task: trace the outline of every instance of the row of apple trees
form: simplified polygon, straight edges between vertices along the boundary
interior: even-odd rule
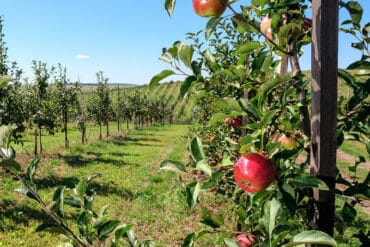
[[[190,209],[194,208],[202,197],[202,193],[210,192],[225,198],[228,204],[232,203],[235,208],[228,214],[217,214],[203,210],[200,223],[205,226],[203,231],[190,233],[184,240],[183,246],[191,246],[209,236],[228,246],[293,246],[307,243],[337,246],[336,241],[323,232],[312,229],[310,220],[315,212],[312,196],[313,188],[327,189],[326,183],[306,172],[310,162],[310,75],[301,71],[299,62],[304,46],[311,43],[311,21],[307,16],[311,7],[311,1],[299,0],[270,1],[262,0],[242,1],[203,1],[193,0],[193,8],[198,15],[210,18],[204,30],[194,33],[188,33],[186,42],[176,41],[171,48],[163,49],[161,59],[171,65],[171,69],[165,70],[153,77],[152,85],[172,74],[188,74],[181,86],[183,94],[194,94],[197,99],[197,120],[193,127],[188,147],[192,155],[188,165],[172,160],[164,160],[160,169],[199,174],[186,186],[185,192]],[[363,23],[363,7],[357,1],[339,1],[340,11],[347,11],[349,18],[340,24],[340,30],[354,37],[353,48],[361,51],[363,55],[346,68],[338,70],[338,76],[343,79],[351,94],[338,100],[338,114],[337,147],[341,146],[344,140],[363,142],[370,154],[370,114],[369,43],[370,23]],[[336,239],[342,241],[342,237],[351,226],[357,229],[350,243],[354,246],[367,246],[369,242],[369,226],[354,221],[358,213],[355,207],[362,199],[370,199],[369,188],[370,174],[364,181],[345,179],[338,170],[337,183],[345,185],[346,189],[341,191],[337,190],[335,195],[345,203],[336,205],[335,222]],[[165,8],[171,17],[176,4],[176,0],[165,0]],[[355,170],[366,158],[361,156],[350,169]],[[231,10],[229,15],[221,16],[227,7]],[[287,64],[291,64],[291,71],[287,74]],[[224,223],[231,221],[235,224]]]
[[[73,83],[67,78],[67,69],[60,64],[51,67],[40,61],[32,61],[33,80],[22,78],[23,72],[16,62],[9,64],[6,45],[2,31],[2,19],[0,19],[0,72],[1,76],[0,83],[0,125],[16,124],[17,128],[13,135],[18,138],[27,129],[34,134],[34,154],[42,153],[42,132],[53,134],[57,131],[63,131],[65,136],[65,147],[69,148],[68,131],[68,123],[75,123],[81,131],[81,140],[83,144],[87,139],[86,131],[88,122],[93,122],[99,126],[99,138],[102,139],[102,127],[106,126],[106,135],[109,136],[109,122],[117,121],[118,131],[122,131],[122,122],[127,121],[126,127],[129,128],[129,122],[134,122],[134,128],[138,128],[155,123],[165,123],[173,121],[173,109],[160,99],[153,99],[137,90],[113,89],[108,84],[109,79],[105,77],[102,71],[96,72],[97,85],[93,91],[85,91],[79,82]]]

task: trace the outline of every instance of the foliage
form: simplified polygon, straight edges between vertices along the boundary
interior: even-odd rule
[[[49,231],[53,233],[60,233],[71,239],[63,245],[66,246],[122,246],[122,244],[127,243],[131,246],[139,246],[146,247],[153,246],[152,242],[147,240],[139,243],[132,228],[133,224],[122,224],[117,220],[113,220],[108,217],[107,206],[102,207],[99,212],[95,212],[93,208],[94,197],[96,193],[91,186],[92,180],[101,174],[93,174],[82,179],[71,187],[61,186],[56,187],[50,204],[48,204],[42,199],[38,193],[35,181],[35,177],[40,159],[39,157],[34,158],[28,166],[25,173],[22,173],[21,166],[15,159],[15,152],[10,145],[12,138],[12,132],[15,128],[11,126],[1,126],[0,131],[0,167],[4,169],[13,175],[20,182],[21,186],[18,191],[31,199],[36,201],[50,220],[43,223],[37,227],[36,231]],[[67,221],[67,216],[64,209],[68,206],[76,209],[78,216],[75,223],[75,227],[71,227]],[[78,233],[73,232],[75,228],[78,229]]]
[[[211,191],[232,199],[234,203],[233,218],[235,227],[223,225],[224,215],[203,214],[201,222],[209,227],[203,231],[191,233],[184,240],[183,246],[194,246],[194,242],[204,235],[224,231],[224,243],[228,246],[238,246],[234,239],[236,235],[242,233],[255,235],[258,245],[267,246],[291,246],[318,241],[322,244],[316,234],[323,235],[326,244],[336,246],[336,242],[329,236],[321,232],[309,231],[309,220],[315,211],[312,199],[313,188],[328,189],[325,183],[319,179],[308,174],[307,169],[310,159],[310,123],[309,116],[310,96],[306,90],[309,80],[300,70],[299,61],[303,46],[311,42],[311,30],[310,21],[304,14],[310,8],[306,1],[256,1],[247,6],[242,4],[240,13],[230,6],[233,16],[211,18],[203,31],[188,34],[189,45],[183,42],[175,42],[172,47],[163,49],[161,59],[172,66],[172,70],[165,70],[154,76],[151,82],[152,86],[158,84],[160,80],[177,73],[185,76],[182,86],[182,94],[197,94],[197,121],[189,138],[188,148],[192,154],[187,165],[171,160],[163,161],[161,169],[183,172],[200,171],[205,175],[186,185],[187,202],[190,208],[194,208],[201,198],[200,194]],[[339,70],[339,76],[354,90],[350,98],[343,98],[339,101],[338,120],[338,147],[342,144],[344,139],[350,139],[362,142],[368,146],[369,114],[368,98],[369,92],[369,71],[364,69],[365,82],[361,82],[345,70]],[[253,194],[246,193],[236,186],[233,180],[233,164],[239,156],[251,152],[262,152],[275,163],[278,173],[276,180],[267,190]],[[351,45],[363,51],[364,56],[358,61],[350,65],[348,69],[368,68],[368,23],[361,27],[362,7],[356,2],[339,3],[349,11],[351,19],[344,22],[342,30],[355,36],[360,42]],[[338,183],[342,183],[349,187],[343,192],[337,191],[338,195],[346,196],[348,201],[338,213],[342,228],[336,229],[342,232],[350,217],[356,215],[353,207],[361,197],[369,199],[368,190],[368,177],[363,181],[348,181],[338,174]],[[282,134],[291,135],[298,143],[297,147],[288,150],[279,142],[273,141],[274,137]],[[271,18],[272,37],[260,32],[260,21],[262,17]],[[231,126],[226,123],[226,118],[243,117],[243,126]],[[166,10],[172,15],[176,1],[172,0],[165,3]],[[292,70],[288,75],[284,69],[284,61],[287,57],[290,61]],[[365,161],[364,157],[360,157],[353,168]],[[359,239],[363,242],[363,234],[359,234]],[[358,198],[349,200],[348,196]],[[306,157],[304,161],[299,157]]]

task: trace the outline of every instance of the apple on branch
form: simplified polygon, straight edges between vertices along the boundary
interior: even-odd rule
[[[274,136],[272,142],[280,142],[282,147],[286,149],[291,150],[297,148],[298,144],[297,140],[292,136],[287,134],[281,134],[283,135],[278,135]]]
[[[262,18],[260,25],[260,29],[263,34],[269,39],[272,40],[272,30],[271,25],[272,19],[267,15]]]
[[[252,247],[252,246],[255,241],[255,237],[251,234],[246,234],[242,233],[244,234],[239,234],[235,239],[236,242],[238,242],[240,247]]]
[[[276,171],[275,166],[266,156],[260,153],[250,153],[245,155],[244,155],[238,159],[234,166],[234,178],[238,186],[246,192],[256,193],[263,190],[270,186],[274,179]]]
[[[194,10],[196,14],[202,17],[216,17],[222,15],[226,9],[228,5],[229,1],[227,0],[194,0],[192,1]]]

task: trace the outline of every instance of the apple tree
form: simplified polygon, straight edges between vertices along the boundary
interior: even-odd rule
[[[162,79],[175,74],[186,75],[181,87],[182,95],[195,93],[198,102],[197,106],[198,122],[193,128],[189,149],[191,153],[189,164],[185,165],[176,161],[166,160],[162,162],[161,169],[183,172],[201,171],[204,175],[196,178],[186,186],[187,201],[191,208],[195,207],[202,193],[213,191],[217,195],[222,195],[234,202],[234,210],[228,215],[213,215],[210,211],[202,214],[201,224],[208,226],[204,231],[191,233],[184,239],[184,246],[193,246],[195,241],[207,234],[222,233],[224,243],[228,246],[250,246],[254,245],[271,246],[293,246],[307,243],[337,246],[335,240],[326,233],[312,229],[310,220],[316,212],[313,197],[313,189],[329,190],[328,185],[320,179],[307,173],[311,155],[311,139],[310,118],[311,96],[307,89],[310,84],[310,74],[302,73],[299,62],[304,46],[311,43],[312,21],[306,16],[310,9],[310,3],[304,0],[276,1],[255,0],[248,5],[241,2],[240,10],[236,11],[232,0],[228,6],[232,15],[221,16],[226,9],[217,7],[222,1],[192,1],[195,13],[205,13],[204,7],[209,10],[204,16],[211,17],[204,31],[188,34],[188,43],[176,41],[172,47],[164,49],[161,58],[173,68],[164,70],[152,78],[151,85],[157,85]],[[346,139],[353,138],[368,145],[368,101],[368,79],[361,83],[343,69],[338,72],[357,95],[341,101],[350,102],[352,106],[343,108],[338,124],[338,146]],[[351,20],[345,21],[343,31],[359,35],[361,42],[352,44],[353,48],[368,48],[368,24],[361,26],[362,7],[355,1],[340,2],[350,12]],[[350,187],[351,195],[358,193],[368,198],[368,178],[361,183]],[[350,216],[354,209],[347,203],[340,213],[343,219]],[[176,0],[165,0],[165,8],[172,16]],[[367,56],[352,64],[353,68],[367,67]],[[226,218],[233,219],[235,227],[224,224]],[[260,169],[267,174],[262,177],[258,176]],[[292,70],[287,74],[289,63]],[[344,119],[348,124],[341,125]]]
[[[73,85],[75,86],[68,87],[69,81],[67,77],[67,72],[66,67],[63,68],[60,63],[58,66],[58,74],[54,76],[54,82],[55,88],[53,93],[56,101],[57,101],[57,106],[61,116],[62,128],[63,128],[65,143],[65,148],[69,148],[68,131],[68,124],[70,112],[72,107],[76,105],[77,99],[77,95],[79,88],[77,84]]]

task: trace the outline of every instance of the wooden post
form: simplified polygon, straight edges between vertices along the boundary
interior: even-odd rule
[[[311,220],[311,228],[323,231],[333,236],[334,226],[335,197],[336,155],[337,101],[337,78],[338,56],[338,0],[312,0],[312,89],[312,105],[311,128],[311,160],[310,173],[326,182],[330,190],[326,191],[315,189],[314,192],[315,214]]]

